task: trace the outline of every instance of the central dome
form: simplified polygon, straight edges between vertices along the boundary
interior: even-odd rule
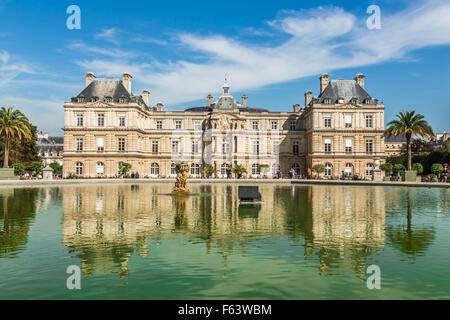
[[[215,104],[215,108],[222,110],[232,110],[238,108],[237,103],[233,96],[230,95],[229,92],[230,87],[226,81],[223,86],[224,94],[220,96]]]

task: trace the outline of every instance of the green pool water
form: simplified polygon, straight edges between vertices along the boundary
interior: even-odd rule
[[[171,185],[136,184],[132,185],[99,185],[12,189],[0,188],[0,299],[431,299],[450,299],[450,222],[449,189],[364,186],[295,186],[259,185],[263,203],[253,206],[239,205],[237,185],[190,185],[191,192],[202,196],[170,197]],[[69,275],[66,271],[73,264],[81,269],[81,290],[69,290],[66,285]],[[381,272],[381,289],[369,290],[367,286],[367,267],[377,265]]]

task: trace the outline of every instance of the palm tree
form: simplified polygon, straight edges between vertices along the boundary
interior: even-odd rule
[[[31,130],[31,126],[28,119],[18,110],[13,110],[13,108],[8,108],[2,107],[0,111],[0,136],[4,143],[4,157],[3,168],[8,168],[9,158],[9,154],[11,142],[16,139],[19,140],[27,140],[31,138],[32,134]]]
[[[395,116],[399,118],[388,123],[388,127],[385,131],[385,136],[393,136],[405,135],[406,139],[407,151],[407,170],[411,170],[412,166],[411,141],[412,136],[419,136],[425,138],[430,137],[434,137],[434,133],[432,128],[427,121],[423,120],[424,116],[420,114],[415,114],[415,111],[407,112],[400,112]]]

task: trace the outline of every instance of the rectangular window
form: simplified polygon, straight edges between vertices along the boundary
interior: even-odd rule
[[[100,151],[104,151],[104,138],[97,138],[97,150]]]
[[[298,141],[294,141],[293,144],[293,153],[294,155],[298,155],[299,153],[299,143]]]
[[[373,151],[373,140],[371,139],[366,139],[366,152],[368,153],[372,153]]]
[[[325,116],[324,119],[324,127],[327,128],[331,128],[331,116]]]
[[[123,114],[121,114],[118,116],[119,120],[119,127],[125,127],[125,115]]]
[[[172,153],[176,153],[180,152],[177,150],[179,150],[178,145],[179,144],[178,141],[172,141]]]
[[[192,141],[192,152],[193,154],[197,154],[198,152],[198,141]]]
[[[347,128],[351,128],[352,126],[352,116],[350,115],[345,115],[345,127]]]
[[[104,127],[104,114],[98,114],[97,121],[98,119],[98,126],[100,127]]]
[[[277,130],[278,128],[278,123],[276,121],[272,121],[271,124],[271,129],[273,130]]]
[[[331,153],[331,139],[325,139],[324,142],[325,148],[325,152],[329,153],[330,151]]]
[[[258,121],[254,121],[253,120],[252,125],[253,130],[258,130],[259,126],[259,125]]]
[[[182,125],[182,122],[178,120],[175,122],[175,125],[176,129],[181,129]]]
[[[290,131],[295,131],[296,129],[296,122],[294,121],[290,121]]]
[[[159,149],[159,145],[158,141],[152,141],[152,152],[154,153],[158,153]]]
[[[349,152],[348,153],[352,152],[352,140],[350,139],[346,139],[345,142],[345,152]]]
[[[77,125],[78,127],[82,127],[83,125],[83,114],[77,114]]]
[[[253,141],[253,153],[255,154],[259,154],[259,141]]]
[[[201,121],[195,121],[194,124],[194,130],[198,131],[202,130]]]
[[[372,128],[373,126],[373,116],[371,115],[366,115],[366,128]]]
[[[118,150],[121,151],[125,151],[125,138],[118,138]]]
[[[162,121],[158,120],[156,123],[156,128],[158,129],[162,129]]]
[[[82,151],[83,149],[83,138],[76,138],[76,150],[78,151]]]
[[[279,154],[279,141],[274,141],[273,144],[273,154]]]

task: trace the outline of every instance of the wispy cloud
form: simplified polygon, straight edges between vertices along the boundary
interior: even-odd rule
[[[10,55],[11,54],[3,49],[0,53],[0,88],[14,79],[19,75],[23,73],[24,74],[31,74],[35,73],[31,65],[27,63],[21,61],[15,57]]]
[[[136,36],[134,37],[129,39],[129,42],[133,43],[143,43],[160,45],[164,46],[168,44],[168,42],[167,41],[154,38],[150,38],[141,36]]]
[[[382,30],[368,30],[365,25],[366,15],[356,16],[338,7],[319,7],[311,10],[289,11],[281,11],[277,18],[267,24],[275,33],[283,35],[286,39],[283,43],[270,46],[257,45],[221,35],[206,36],[187,33],[178,33],[177,40],[186,51],[186,56],[200,55],[204,57],[200,62],[186,60],[164,63],[156,61],[146,62],[137,62],[130,59],[109,59],[97,58],[90,60],[76,61],[79,65],[100,74],[117,75],[124,71],[132,72],[137,82],[151,89],[153,99],[172,104],[200,99],[209,93],[218,91],[225,72],[230,74],[232,88],[236,90],[247,90],[339,69],[370,65],[398,59],[404,59],[411,51],[431,46],[450,45],[450,2],[437,0],[419,1],[402,11],[389,14],[383,12]]]
[[[81,41],[70,43],[69,47],[70,49],[77,50],[81,52],[90,53],[96,55],[100,55],[119,59],[122,58],[126,58],[130,59],[135,58],[142,54],[138,52],[130,50],[124,50],[116,48],[97,47],[88,45]]]
[[[120,42],[118,36],[118,35],[121,31],[119,29],[115,28],[106,28],[108,29],[103,29],[100,33],[96,34],[95,38],[99,38],[114,44],[118,45]]]

